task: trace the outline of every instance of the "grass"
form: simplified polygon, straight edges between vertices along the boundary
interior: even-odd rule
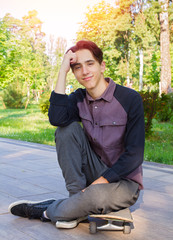
[[[23,109],[3,109],[3,107],[0,103],[0,137],[7,138],[16,139],[31,142],[33,142],[55,146],[54,139],[54,133],[56,128],[50,125],[49,121],[47,116],[41,113],[38,105],[29,106],[29,108],[25,110]],[[151,137],[146,139],[145,145],[145,149],[144,158],[146,161],[155,162],[166,164],[173,165],[173,123],[167,122],[169,123],[160,123],[153,119],[153,134]]]
[[[33,142],[50,145],[55,145],[54,140],[54,133],[56,128],[50,125],[49,121],[47,116],[41,113],[39,107],[36,105],[32,105],[34,106],[31,106],[27,109],[3,109],[2,105],[1,107],[0,105],[0,137],[14,139],[22,140],[24,141]]]
[[[153,122],[153,135],[146,139],[145,144],[145,152],[144,157],[146,161],[156,162],[166,164],[173,165],[173,123],[169,122],[163,122],[161,123],[154,119]]]

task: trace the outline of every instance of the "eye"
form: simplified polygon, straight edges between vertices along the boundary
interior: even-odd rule
[[[75,70],[77,70],[81,68],[81,66],[77,65],[79,66],[75,66],[74,69]]]
[[[88,66],[92,66],[94,63],[95,62],[92,61],[88,62]]]

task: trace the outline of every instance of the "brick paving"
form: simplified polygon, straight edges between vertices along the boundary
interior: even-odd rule
[[[144,172],[144,184],[145,190],[141,192],[140,197],[135,205],[131,209],[134,220],[134,226],[130,235],[125,235],[121,232],[113,231],[103,231],[91,236],[89,232],[89,223],[80,223],[77,228],[69,230],[62,230],[56,229],[52,223],[44,223],[38,220],[29,220],[11,215],[8,211],[8,205],[14,201],[23,199],[34,200],[43,200],[49,198],[56,198],[56,199],[68,197],[61,171],[58,165],[55,148],[50,146],[14,140],[2,138],[0,138],[0,240],[53,240],[57,239],[64,240],[91,240],[95,239],[102,240],[121,240],[125,239],[130,240],[154,240],[173,239],[173,167],[169,166],[144,162],[143,166]]]

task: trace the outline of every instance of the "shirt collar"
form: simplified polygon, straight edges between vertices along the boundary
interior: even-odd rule
[[[108,102],[112,102],[111,101],[113,97],[114,92],[116,87],[116,83],[110,78],[105,78],[105,79],[109,84],[108,86],[102,95],[97,99],[93,99],[88,93],[87,91],[86,94],[86,98],[88,103],[93,102],[93,101],[102,99]]]

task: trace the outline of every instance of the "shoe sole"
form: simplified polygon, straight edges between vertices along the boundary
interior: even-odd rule
[[[33,201],[25,200],[21,200],[14,202],[13,203],[9,205],[8,210],[10,213],[11,211],[11,209],[15,206],[21,204],[37,204],[48,201],[54,200],[56,199],[45,199],[47,200],[39,201]]]
[[[77,227],[78,224],[83,221],[87,219],[89,217],[82,217],[76,220],[70,221],[69,222],[67,221],[57,221],[56,224],[56,228],[71,229]]]

